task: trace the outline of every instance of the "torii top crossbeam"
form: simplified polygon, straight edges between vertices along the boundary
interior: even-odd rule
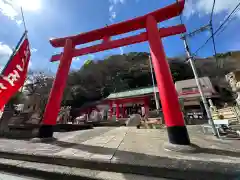
[[[146,20],[149,15],[153,16],[157,22],[161,22],[177,16],[183,11],[185,0],[179,0],[179,1],[175,3],[142,16],[129,20],[119,23],[115,24],[102,28],[91,31],[73,36],[70,36],[61,38],[51,39],[50,42],[53,47],[63,47],[65,44],[66,39],[71,39],[74,45],[78,45],[102,39],[107,36],[109,37],[133,31],[147,27],[146,26]]]

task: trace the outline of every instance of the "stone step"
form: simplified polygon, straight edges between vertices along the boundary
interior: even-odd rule
[[[18,160],[14,160],[10,159],[0,158],[0,171],[2,171],[16,174],[21,175],[30,176],[35,178],[48,179],[57,179],[86,180],[167,180],[166,178],[162,178],[149,176],[139,175],[127,173],[123,173],[107,171],[94,170],[90,169],[78,168],[59,165],[56,165],[44,163],[33,162]]]
[[[55,176],[51,179],[59,179],[63,175],[68,179],[83,177],[75,174],[71,175],[75,170],[78,174],[84,173],[83,179],[92,179],[85,175],[105,173],[105,177],[118,177],[128,175],[138,175],[139,179],[142,177],[146,179],[152,177],[176,179],[197,180],[214,179],[223,180],[227,179],[229,180],[237,178],[239,175],[239,164],[235,163],[212,162],[204,161],[186,160],[162,157],[157,165],[150,165],[156,163],[151,160],[147,163],[137,164],[133,162],[117,161],[107,160],[100,157],[88,159],[83,157],[74,156],[74,157],[54,155],[32,154],[2,151],[0,151],[0,170],[4,171],[9,169],[10,171],[15,170],[11,173],[26,173],[40,176],[45,174],[50,177]],[[70,174],[72,178],[68,178]],[[102,178],[98,177],[97,179]]]
[[[24,122],[29,120],[29,117],[26,115],[20,115],[18,116],[14,116],[10,118],[9,123],[10,124],[20,124],[24,123]]]

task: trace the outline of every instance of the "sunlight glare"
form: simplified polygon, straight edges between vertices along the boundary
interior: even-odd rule
[[[17,0],[17,4],[23,8],[23,10],[34,11],[36,11],[40,9],[41,7],[41,0]]]

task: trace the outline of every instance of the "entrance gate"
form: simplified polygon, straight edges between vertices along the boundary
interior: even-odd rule
[[[173,144],[184,145],[189,145],[190,141],[178,100],[178,98],[173,81],[167,60],[166,59],[161,38],[177,34],[184,33],[186,30],[184,25],[179,25],[166,28],[162,28],[158,29],[157,24],[158,22],[162,22],[181,14],[184,7],[184,0],[180,0],[173,4],[140,17],[99,29],[73,36],[64,37],[64,38],[51,39],[50,42],[53,47],[64,47],[63,53],[52,56],[51,61],[55,61],[60,60],[60,63],[57,72],[44,114],[43,123],[40,129],[39,134],[40,138],[53,137],[53,127],[56,123],[57,118],[60,107],[62,96],[66,83],[73,56],[74,57],[102,51],[132,44],[143,42],[148,40],[157,83],[159,92],[166,126],[168,132],[169,142]],[[137,30],[145,28],[146,32],[137,35],[124,38],[117,40],[111,40],[111,37],[117,35]],[[102,39],[100,44],[78,49],[74,48],[78,45]]]

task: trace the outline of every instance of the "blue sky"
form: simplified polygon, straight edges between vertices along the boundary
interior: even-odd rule
[[[55,72],[58,64],[49,62],[50,57],[55,53],[61,51],[61,49],[56,49],[50,46],[49,39],[52,37],[59,37],[66,36],[88,31],[119,22],[142,15],[173,3],[176,0],[67,0],[0,0],[0,20],[1,24],[0,33],[0,69],[7,62],[9,55],[22,34],[24,30],[23,24],[21,20],[20,4],[23,8],[25,19],[32,51],[31,64],[30,68],[34,70],[47,71]],[[199,27],[208,23],[211,10],[212,0],[187,0],[183,16],[183,20],[187,27],[188,33]],[[238,12],[223,32],[216,37],[217,49],[218,52],[223,52],[240,49],[240,37],[236,30],[240,28],[240,13]],[[71,68],[76,69],[80,68],[86,59],[102,59],[107,56],[114,54],[120,54],[134,51],[145,52],[149,52],[149,47],[147,42],[128,46],[77,58],[73,62]],[[215,30],[224,19],[238,3],[238,0],[216,0],[216,5],[213,20]],[[166,54],[169,57],[181,56],[185,54],[182,41],[179,35],[163,39]],[[211,35],[207,32],[204,32],[192,38],[189,42],[192,53]],[[203,57],[211,56],[213,53],[211,42],[200,51],[197,55]],[[178,17],[159,24],[159,27],[165,27],[181,23]],[[124,35],[121,35],[114,38],[119,38],[124,37]],[[137,32],[132,32],[127,35],[133,35]]]

